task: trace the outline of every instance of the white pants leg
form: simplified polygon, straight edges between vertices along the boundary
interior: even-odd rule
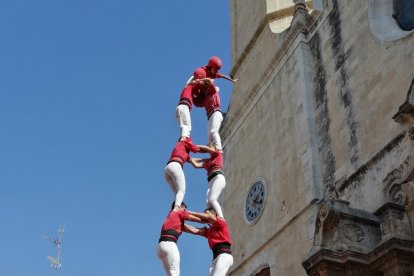
[[[164,174],[165,178],[171,189],[174,194],[175,205],[176,205],[180,206],[184,198],[185,193],[186,189],[186,185],[184,172],[181,166],[178,162],[171,162],[169,163],[168,163],[164,170]]]
[[[209,276],[225,276],[230,268],[233,264],[233,257],[231,254],[223,253],[219,255],[212,261],[209,271]]]
[[[218,202],[218,198],[220,195],[226,184],[225,178],[223,174],[219,174],[209,181],[208,185],[207,196],[206,195],[207,209],[209,206],[213,207],[216,212],[218,216],[223,218],[223,213],[221,207]]]
[[[190,110],[188,106],[183,104],[181,104],[177,106],[176,111],[176,118],[178,122],[180,130],[180,136],[190,137],[191,127],[191,123]]]
[[[216,147],[217,149],[221,150],[222,148],[221,139],[219,134],[219,130],[222,122],[223,120],[223,116],[221,112],[219,111],[215,111],[210,117],[208,121],[208,131],[207,129],[208,135],[208,141],[209,143],[213,143]]]
[[[178,248],[176,244],[176,243],[168,241],[163,241],[158,244],[157,251],[158,256],[163,265],[165,271],[168,276],[179,276],[180,274],[180,256]]]

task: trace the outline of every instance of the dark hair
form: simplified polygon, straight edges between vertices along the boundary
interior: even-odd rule
[[[173,201],[171,206],[171,210],[173,210],[175,206],[175,201]],[[185,206],[183,207],[187,208],[187,205],[183,202],[182,201],[181,206]]]
[[[205,209],[204,212],[208,211],[213,212],[216,216],[217,214],[217,213],[213,207],[209,207]]]

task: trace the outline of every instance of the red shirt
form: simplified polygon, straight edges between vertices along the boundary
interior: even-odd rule
[[[194,97],[203,97],[201,96],[203,89],[203,88],[201,84],[195,83],[193,84],[188,84],[182,91],[178,105],[179,105],[183,104],[188,106],[191,111],[193,105],[194,99]]]
[[[200,96],[201,91],[204,89],[201,84],[197,83],[192,83],[194,84],[190,84],[186,85],[182,91],[178,105],[183,104],[188,106],[190,110],[191,110],[193,103],[193,97],[196,96],[194,97]],[[197,68],[203,70],[207,73],[206,69],[201,67],[202,68]],[[195,73],[192,74],[195,75]]]
[[[206,111],[207,117],[209,118],[215,111],[220,110],[220,98],[219,94],[213,85],[208,91],[205,96],[203,104]]]
[[[206,111],[207,117],[209,118],[214,111],[220,110],[220,98],[218,93],[216,90],[214,85],[203,85],[205,86],[200,86],[198,90],[202,92],[197,92],[204,98],[202,104],[204,107]],[[201,69],[205,71],[206,77],[212,79],[218,78],[222,78],[223,76],[221,73],[217,72],[213,75],[210,71],[208,66],[202,66]]]
[[[188,220],[189,216],[189,211],[180,210],[178,211],[170,211],[170,212],[164,222],[161,229],[161,233],[163,231],[172,229],[177,231],[179,235],[182,233],[182,229],[185,220]]]
[[[183,141],[179,141],[175,146],[171,154],[170,158],[168,162],[170,162],[174,161],[180,163],[182,167],[186,161],[187,162],[189,157],[189,153],[190,151],[195,153],[200,151],[198,150],[200,150],[198,146],[193,144],[191,138],[187,138]]]
[[[202,66],[201,68],[205,71],[207,79],[208,78],[214,79],[217,78],[221,78],[224,76],[221,73],[217,72],[213,75],[210,71],[210,68],[207,66]]]
[[[188,106],[190,110],[191,110],[193,103],[193,97],[192,92],[194,85],[192,84],[188,84],[182,91],[178,105],[179,105],[183,104]]]
[[[218,170],[222,171],[224,163],[223,154],[221,151],[216,150],[215,152],[210,154],[210,159],[204,161],[203,166],[207,171],[207,175],[209,175],[215,171],[219,171]]]
[[[214,245],[218,243],[222,243],[225,242],[231,244],[233,244],[232,243],[229,230],[227,223],[223,218],[217,217],[217,220],[210,227],[206,228],[203,236],[207,238],[208,239],[208,243],[210,248],[213,249]]]
[[[215,93],[217,93],[216,89],[214,84],[202,83],[197,83],[197,86],[196,86],[192,89],[193,103],[195,106],[200,107],[205,107],[206,103],[205,101],[206,97]]]

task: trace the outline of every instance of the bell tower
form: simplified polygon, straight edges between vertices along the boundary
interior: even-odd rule
[[[388,13],[376,13],[380,1],[298,0],[231,0],[231,52],[232,66],[231,75],[240,80],[234,87],[230,104],[220,131],[224,147],[226,186],[220,198],[232,234],[234,262],[229,275],[263,276],[268,275],[349,275],[384,273],[393,269],[414,273],[414,267],[406,261],[412,259],[414,219],[414,193],[410,185],[402,185],[403,179],[412,179],[414,163],[411,157],[414,153],[411,126],[410,115],[406,115],[407,92],[414,77],[413,33],[401,31],[397,34],[380,34],[395,39],[391,42],[377,37],[378,29],[376,24],[393,23],[392,19],[379,20]],[[397,260],[405,264],[400,267],[381,267],[375,253],[382,252],[380,247],[394,237],[404,246],[404,256]],[[391,196],[394,170],[401,170],[398,187],[405,195],[403,204]],[[400,230],[394,227],[391,236],[384,236],[384,221],[395,214],[395,220],[390,224],[402,226]],[[341,257],[349,261],[355,254],[361,257],[356,265],[350,261],[346,265],[340,264]],[[337,257],[331,264],[325,258],[325,252]],[[363,264],[363,258],[371,260],[370,264]],[[390,30],[399,28],[396,22]],[[397,245],[388,243],[388,249]]]

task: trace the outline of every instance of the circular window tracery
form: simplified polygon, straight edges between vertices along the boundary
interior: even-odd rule
[[[253,274],[251,275],[254,276],[271,276],[270,272],[270,268],[267,264],[266,266],[261,268],[256,272]]]

